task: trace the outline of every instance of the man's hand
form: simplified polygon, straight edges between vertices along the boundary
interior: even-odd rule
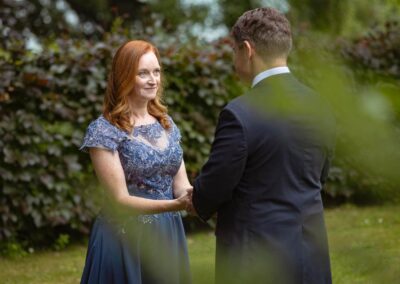
[[[193,197],[193,188],[189,188],[188,190],[187,188],[187,193],[189,197],[190,202],[188,202],[186,209],[187,213],[194,216],[198,216],[198,215],[193,205],[192,199]]]

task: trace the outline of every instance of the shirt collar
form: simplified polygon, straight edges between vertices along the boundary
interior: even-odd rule
[[[252,83],[252,87],[253,87],[261,81],[271,76],[279,74],[290,73],[290,71],[288,67],[284,66],[285,67],[277,67],[269,69],[266,70],[260,73],[256,76],[254,78]]]

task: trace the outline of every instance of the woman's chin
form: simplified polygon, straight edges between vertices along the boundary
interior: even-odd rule
[[[157,91],[145,91],[147,92],[142,92],[138,94],[138,97],[142,99],[151,100],[155,99],[157,95]]]
[[[145,99],[149,101],[154,100],[156,98],[157,94],[155,93],[153,94],[147,94],[142,96],[144,100]]]

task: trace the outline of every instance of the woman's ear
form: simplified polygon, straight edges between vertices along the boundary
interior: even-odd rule
[[[249,60],[254,54],[254,49],[250,43],[250,42],[246,40],[242,43],[244,44],[245,51],[246,49],[246,54]]]

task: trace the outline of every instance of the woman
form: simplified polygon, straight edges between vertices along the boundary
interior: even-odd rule
[[[103,114],[89,125],[81,149],[89,152],[97,176],[105,188],[106,198],[102,211],[96,219],[92,229],[81,283],[190,283],[189,265],[184,231],[179,211],[184,209],[191,203],[187,190],[192,189],[187,177],[180,144],[180,132],[172,120],[167,114],[167,108],[160,103],[162,91],[162,75],[158,50],[146,41],[129,41],[120,47],[114,56],[105,99]]]

